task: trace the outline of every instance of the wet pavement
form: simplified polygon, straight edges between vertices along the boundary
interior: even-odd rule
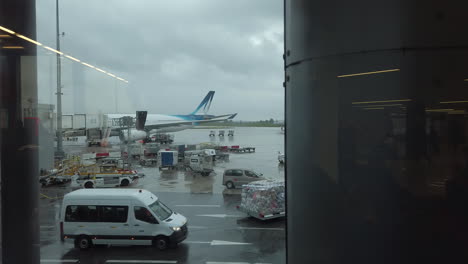
[[[72,244],[62,243],[59,239],[58,221],[61,197],[72,190],[67,185],[42,188],[40,200],[41,263],[210,263],[285,263],[285,219],[274,219],[266,222],[247,217],[235,208],[240,202],[240,190],[226,190],[222,184],[222,171],[227,168],[252,168],[270,178],[280,179],[284,177],[284,168],[278,165],[277,152],[283,150],[283,135],[279,133],[280,128],[238,128],[234,137],[230,139],[208,138],[209,131],[215,129],[194,129],[176,133],[176,144],[193,144],[211,141],[223,145],[236,145],[256,147],[256,153],[231,154],[229,162],[218,162],[215,167],[215,172],[205,177],[184,171],[159,172],[158,168],[138,167],[138,171],[144,172],[146,176],[129,188],[144,188],[154,193],[171,208],[187,217],[189,234],[186,240],[174,249],[159,251],[151,247],[138,246],[122,247],[124,246],[99,247],[84,251],[74,249]],[[69,153],[81,153],[91,151],[108,151],[104,148],[86,148],[80,139],[78,142],[65,143],[65,150]],[[114,144],[114,150],[119,148]]]

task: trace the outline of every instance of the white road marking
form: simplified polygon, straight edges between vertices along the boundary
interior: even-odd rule
[[[189,229],[205,229],[209,227],[199,226],[188,226]]]
[[[197,244],[208,244],[211,246],[229,245],[250,245],[253,243],[236,242],[228,241],[214,240],[210,241],[212,242],[204,241],[185,241],[182,243]]]
[[[153,263],[170,264],[177,263],[177,261],[171,260],[106,260],[106,263],[142,263],[140,264],[149,263]]]
[[[76,263],[79,261],[76,259],[41,259],[40,262],[43,263]]]
[[[220,205],[176,205],[174,206],[181,207],[220,207]]]
[[[197,244],[211,244],[211,242],[201,241],[185,241],[182,243]]]
[[[233,229],[246,230],[262,230],[279,231],[283,231],[286,229],[282,228],[273,228],[255,227],[238,227]],[[189,229],[206,229],[209,227],[203,226],[188,226]],[[226,230],[229,230],[231,228],[226,228]]]
[[[212,246],[217,245],[249,245],[253,243],[234,242],[226,241],[225,241],[213,240],[210,245]]]
[[[211,217],[220,218],[233,217],[240,218],[238,217],[243,217],[245,216],[238,215],[234,215],[218,214],[207,214],[205,215],[196,215],[199,216]]]

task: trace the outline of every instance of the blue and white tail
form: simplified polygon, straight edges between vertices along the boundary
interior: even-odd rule
[[[215,92],[216,91],[209,91],[208,93],[198,106],[191,114],[192,115],[194,115],[197,114],[201,109],[205,115],[207,114],[210,108]]]

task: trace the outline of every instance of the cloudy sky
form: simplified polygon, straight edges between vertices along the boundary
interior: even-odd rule
[[[172,114],[191,113],[209,90],[216,91],[210,114],[239,113],[237,120],[283,119],[283,80],[282,57],[283,41],[282,0],[182,0],[172,1],[150,0],[60,0],[60,29],[66,34],[61,39],[61,49],[66,53],[128,80],[128,84],[118,81],[106,75],[69,60],[63,60],[64,112],[108,113],[121,112],[132,113],[136,110],[147,110],[151,113]],[[55,47],[55,0],[37,0],[37,37],[40,42]],[[40,103],[54,103],[55,75],[55,57],[42,51],[38,61],[39,69]]]

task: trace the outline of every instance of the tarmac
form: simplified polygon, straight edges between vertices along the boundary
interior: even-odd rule
[[[190,263],[217,264],[286,263],[285,234],[285,218],[281,218],[264,221],[251,218],[236,209],[240,202],[240,189],[226,190],[222,183],[222,174],[225,168],[250,168],[262,173],[269,178],[279,179],[284,178],[284,168],[278,164],[277,151],[283,152],[283,136],[280,132],[280,128],[236,128],[235,136],[229,139],[209,138],[209,131],[214,129],[193,129],[175,133],[176,140],[175,144],[192,144],[210,142],[227,145],[236,145],[256,147],[256,153],[231,154],[229,162],[217,162],[213,173],[208,176],[201,176],[188,171],[159,171],[157,167],[137,167],[138,172],[143,172],[146,176],[127,188],[144,188],[154,193],[166,204],[175,211],[187,217],[189,233],[187,239],[176,248],[163,251],[144,246],[124,246],[96,247],[86,251],[75,249],[71,243],[62,243],[59,238],[59,212],[63,195],[71,191],[69,186],[54,186],[41,188],[40,209],[41,263],[91,263],[95,264],[112,263]],[[104,148],[87,148],[82,139],[75,142],[65,142],[65,151],[69,153],[98,152],[109,150]],[[114,138],[114,148],[118,147]]]

